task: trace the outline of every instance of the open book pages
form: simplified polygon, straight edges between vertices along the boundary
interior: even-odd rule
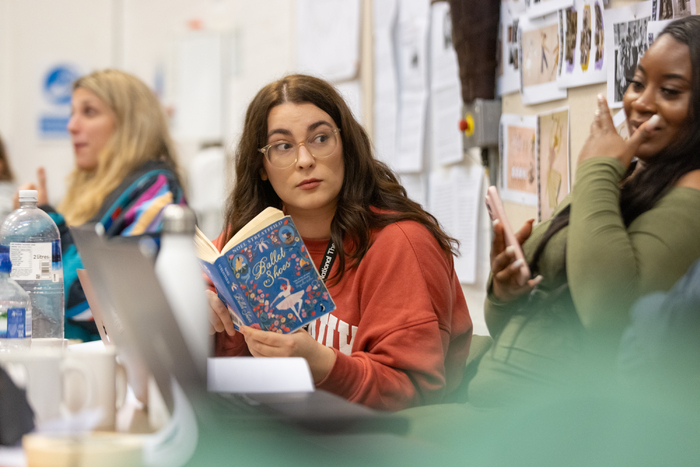
[[[226,243],[221,250],[223,252],[227,251],[231,248],[258,231],[263,229],[285,216],[282,211],[272,207],[268,207],[249,222],[243,227]],[[194,238],[197,255],[202,260],[212,263],[222,254],[219,251],[214,245],[204,234],[199,228],[196,228],[196,232]]]

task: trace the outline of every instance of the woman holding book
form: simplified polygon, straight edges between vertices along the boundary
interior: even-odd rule
[[[216,242],[219,248],[260,212],[271,205],[291,216],[315,264],[321,266],[324,256],[337,252],[326,285],[336,305],[336,310],[313,323],[308,332],[281,334],[243,327],[236,332],[226,309],[215,293],[210,291],[212,332],[216,331],[216,355],[297,356],[307,358],[316,386],[370,407],[392,410],[442,401],[460,384],[471,337],[471,319],[453,266],[454,240],[445,234],[433,216],[409,199],[389,167],[374,158],[369,139],[336,90],[327,82],[310,76],[292,75],[265,86],[250,103],[236,157],[236,183],[227,205],[225,230]]]
[[[161,211],[168,203],[185,204],[185,198],[178,178],[179,168],[173,142],[170,137],[165,116],[158,99],[146,85],[136,77],[118,70],[108,69],[84,76],[74,83],[71,106],[71,116],[68,125],[75,155],[75,168],[69,179],[67,194],[56,210],[49,206],[46,188],[46,178],[43,167],[38,170],[38,184],[25,185],[20,189],[38,189],[40,207],[50,214],[58,226],[61,236],[65,290],[65,337],[87,340],[100,339],[76,272],[83,265],[67,227],[98,221],[103,227],[107,236],[157,235],[161,228]]]
[[[700,69],[700,17],[689,17],[669,24],[642,58],[623,99],[631,136],[626,142],[616,132],[605,99],[599,95],[595,118],[580,154],[575,187],[555,211],[555,217],[533,229],[528,222],[518,234],[534,278],[526,284],[518,283],[516,272],[520,266],[511,248],[505,249],[502,225],[494,224],[494,241],[491,255],[492,277],[485,309],[486,321],[495,343],[480,362],[476,375],[469,385],[470,404],[491,407],[543,396],[545,388],[572,388],[591,381],[598,383],[613,366],[621,334],[629,320],[629,309],[639,297],[652,292],[668,290],[700,256]]]

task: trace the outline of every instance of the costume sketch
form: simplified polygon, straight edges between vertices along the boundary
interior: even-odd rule
[[[578,20],[577,12],[573,7],[566,10],[566,25],[567,25],[565,37],[565,53],[566,69],[567,73],[573,72],[574,67],[575,55]]]
[[[545,221],[550,218],[555,208],[570,191],[569,172],[568,135],[568,108],[557,110],[549,114],[539,116],[539,159],[538,202],[540,221]]]
[[[591,47],[591,39],[592,35],[591,28],[591,12],[590,5],[585,5],[583,11],[583,24],[581,32],[581,55],[580,59],[581,63],[581,67],[583,71],[587,71],[589,63]]]
[[[601,7],[599,3],[600,2],[596,2],[594,8],[595,6],[595,25],[596,23],[595,42],[596,49],[595,58],[595,69],[599,70],[603,68],[604,50],[604,39],[603,16]]]

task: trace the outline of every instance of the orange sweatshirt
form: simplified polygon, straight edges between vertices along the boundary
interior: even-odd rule
[[[434,237],[424,226],[412,221],[402,221],[373,232],[371,247],[356,269],[347,269],[341,282],[328,288],[337,310],[315,321],[308,330],[318,342],[336,350],[336,361],[331,371],[316,387],[374,408],[393,411],[415,406],[440,402],[460,384],[472,334],[472,325],[467,306],[451,260],[440,248]],[[231,337],[223,332],[216,335],[216,352],[217,356],[250,355],[241,334]],[[315,264],[320,264],[329,240],[304,240]],[[220,237],[214,244],[222,247]],[[331,274],[339,267],[337,260]],[[345,252],[351,246],[346,241]]]

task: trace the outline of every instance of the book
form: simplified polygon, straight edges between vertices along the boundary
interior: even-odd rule
[[[291,333],[335,309],[335,305],[310,256],[307,249],[290,216],[285,216],[279,209],[267,208],[247,224],[227,242],[220,252],[200,230],[196,228],[195,241],[196,251],[203,269],[215,286],[220,299],[226,304],[236,329],[242,324],[254,328],[281,333]]]

